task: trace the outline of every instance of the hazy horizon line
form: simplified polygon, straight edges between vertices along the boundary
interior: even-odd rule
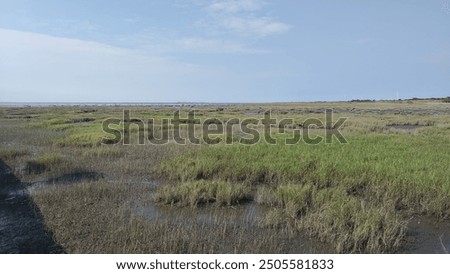
[[[412,98],[386,99],[372,99],[366,98],[343,100],[325,100],[303,101],[250,101],[222,102],[200,101],[168,101],[152,102],[148,101],[144,102],[128,101],[113,101],[109,102],[105,101],[76,101],[72,102],[68,101],[67,102],[59,101],[20,101],[0,102],[0,105],[69,105],[97,105],[101,104],[106,105],[216,105],[239,104],[265,104],[288,103],[321,103],[328,102],[326,103],[341,102],[364,101],[371,101],[375,102],[380,101],[393,101],[416,100],[441,100],[447,97],[414,97]]]

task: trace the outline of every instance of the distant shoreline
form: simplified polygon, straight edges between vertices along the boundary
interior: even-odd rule
[[[275,102],[140,102],[142,103],[136,102],[0,102],[0,107],[40,107],[63,106],[142,106],[165,107],[178,107],[201,106],[221,106],[234,105],[275,104],[309,103],[340,103],[345,102],[349,103],[380,102],[410,101],[423,101],[427,100],[432,101],[437,101],[448,100],[449,97],[435,98],[417,98],[404,99],[381,99],[377,100],[373,99],[356,99],[345,101],[289,101],[281,102],[283,101]]]

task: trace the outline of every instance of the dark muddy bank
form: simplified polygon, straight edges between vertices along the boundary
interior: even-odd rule
[[[55,242],[50,232],[45,228],[42,216],[39,210],[34,204],[31,199],[26,188],[11,171],[11,169],[0,159],[0,253],[20,253],[33,254],[64,253],[63,249]]]
[[[408,230],[404,246],[403,253],[414,254],[449,254],[450,250],[450,222],[437,222],[429,217],[416,216],[409,221]]]

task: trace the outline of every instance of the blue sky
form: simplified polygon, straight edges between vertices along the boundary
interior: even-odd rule
[[[450,0],[423,1],[411,0],[348,1],[250,0],[182,0],[167,1],[133,0],[85,0],[69,1],[47,0],[0,0],[0,102],[172,102],[181,101],[214,102],[263,102],[286,101],[347,100],[360,98],[388,99],[419,97],[442,97],[450,95]]]

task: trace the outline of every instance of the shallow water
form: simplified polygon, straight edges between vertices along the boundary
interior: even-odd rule
[[[257,237],[257,234],[261,235],[269,233],[276,234],[276,240],[279,244],[281,248],[281,253],[296,253],[300,254],[309,253],[335,253],[332,246],[306,236],[291,229],[269,228],[263,225],[263,218],[270,208],[251,202],[242,205],[231,207],[218,207],[211,205],[198,208],[182,208],[176,207],[151,205],[143,207],[139,206],[135,208],[137,214],[144,216],[154,221],[168,221],[178,225],[198,225],[203,226],[207,225],[211,226],[223,224],[230,224],[241,229],[245,230],[249,237]],[[413,218],[409,221],[406,238],[399,253],[414,254],[446,254],[450,249],[450,222],[436,222],[433,218],[417,216]]]
[[[437,222],[429,217],[416,216],[410,220],[406,240],[404,247],[403,253],[414,254],[448,254],[450,251],[450,222]]]
[[[232,207],[226,207],[206,206],[198,208],[182,208],[166,206],[158,206],[152,205],[144,207],[140,206],[136,208],[136,213],[157,222],[162,220],[172,222],[176,225],[187,225],[185,226],[220,228],[226,225],[231,228],[239,231],[240,237],[245,237],[249,242],[259,240],[270,239],[275,246],[268,243],[268,248],[274,252],[283,253],[294,253],[298,254],[311,253],[331,253],[333,249],[330,245],[323,243],[317,241],[299,233],[287,226],[274,228],[263,225],[263,219],[269,208],[252,202]],[[224,243],[222,253],[226,253],[233,252],[233,248]]]

